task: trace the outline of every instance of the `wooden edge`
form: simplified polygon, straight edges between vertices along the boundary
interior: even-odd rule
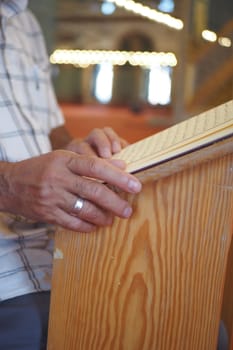
[[[143,183],[153,180],[157,180],[161,178],[169,176],[186,169],[192,167],[196,166],[200,164],[223,156],[228,154],[233,153],[233,136],[232,136],[224,140],[219,141],[208,146],[183,155],[171,160],[167,160],[167,161],[163,163],[138,172],[133,174]]]

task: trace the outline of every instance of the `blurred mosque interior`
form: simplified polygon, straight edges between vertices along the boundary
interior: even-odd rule
[[[39,1],[30,0],[30,7],[39,20],[44,32],[49,53],[54,84],[58,99],[67,121],[67,125],[73,136],[83,136],[94,127],[111,126],[130,142],[134,142],[178,122],[212,108],[233,98],[233,0],[156,0],[144,1],[122,0],[62,0]]]

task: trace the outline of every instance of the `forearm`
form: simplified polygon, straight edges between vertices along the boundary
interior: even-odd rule
[[[9,210],[9,198],[10,188],[10,184],[9,180],[12,166],[12,163],[0,161],[0,211],[5,211]]]

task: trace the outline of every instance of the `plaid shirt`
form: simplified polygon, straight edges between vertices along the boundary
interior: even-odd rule
[[[0,160],[14,162],[51,151],[49,136],[51,129],[63,124],[63,117],[57,104],[50,78],[49,63],[41,31],[35,18],[27,8],[27,0],[0,0],[0,21],[1,26],[0,39]],[[50,225],[36,223],[4,213],[0,213],[0,301],[17,296],[38,291],[49,290],[50,286],[52,259],[52,233],[55,229]]]

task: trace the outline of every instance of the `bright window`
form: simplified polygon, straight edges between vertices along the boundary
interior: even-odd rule
[[[174,1],[172,0],[161,0],[159,4],[158,8],[160,11],[170,13],[174,11]]]
[[[149,72],[148,89],[148,94],[147,98],[149,103],[153,105],[158,105],[156,104],[165,105],[170,104],[171,100],[171,68],[169,67],[157,66],[156,67],[152,67]]]
[[[113,65],[107,62],[105,62],[100,64],[96,67],[95,83],[94,90],[94,94],[97,100],[101,103],[105,104],[111,101],[112,95],[113,75]]]

